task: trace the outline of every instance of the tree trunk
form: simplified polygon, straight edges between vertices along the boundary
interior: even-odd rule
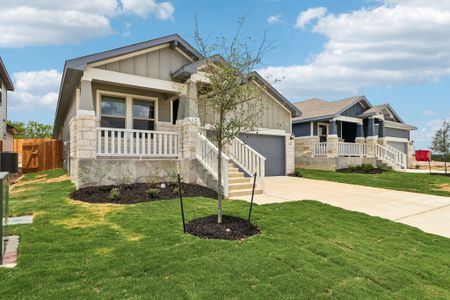
[[[219,129],[217,133],[217,145],[218,151],[217,158],[218,162],[217,167],[218,165],[217,176],[218,180],[217,184],[218,198],[218,211],[217,213],[218,217],[217,221],[220,225],[222,222],[222,199],[223,195],[222,178],[222,152],[223,144],[222,137],[223,111],[221,111],[219,115]]]
[[[220,225],[222,222],[222,201],[223,189],[221,181],[222,181],[222,144],[220,140],[218,143],[218,157],[217,155],[218,163],[218,168],[217,172],[218,176],[217,175],[218,181],[217,183],[218,187],[218,200],[217,198],[218,210],[217,214],[218,218],[217,221]]]

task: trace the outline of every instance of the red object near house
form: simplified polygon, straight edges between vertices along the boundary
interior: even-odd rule
[[[431,161],[432,153],[430,150],[417,150],[415,153],[416,161]]]

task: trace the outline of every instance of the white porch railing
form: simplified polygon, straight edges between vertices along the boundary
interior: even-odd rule
[[[313,154],[315,157],[326,156],[327,156],[327,143],[325,142],[320,142],[322,143],[318,143],[314,144]]]
[[[367,146],[366,144],[358,143],[350,143],[340,142],[342,143],[338,143],[338,156],[359,157],[366,157],[367,155]]]
[[[265,164],[266,158],[259,153],[241,140],[235,137],[231,144],[230,155],[231,159],[245,172],[252,177],[253,177],[256,172],[258,186],[264,191],[265,181]]]
[[[149,158],[153,157],[176,158],[179,154],[179,144],[178,133],[174,132],[149,131],[145,130],[118,129],[113,128],[97,128],[97,156],[114,156],[118,157],[122,156],[127,157]]]
[[[407,167],[407,155],[404,153],[390,146],[385,147],[379,144],[377,144],[375,153],[376,157],[377,158],[387,163],[395,169],[397,168],[406,169]]]
[[[204,136],[197,132],[195,145],[196,149],[196,157],[199,161],[217,181],[218,177],[218,168],[217,170],[218,162],[217,158],[218,154],[218,148],[210,141]],[[225,197],[228,197],[228,171],[229,157],[222,152],[222,179],[223,193]]]

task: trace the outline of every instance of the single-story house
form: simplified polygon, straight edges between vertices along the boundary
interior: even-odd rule
[[[69,60],[65,62],[54,123],[54,137],[64,141],[64,165],[77,187],[90,184],[101,184],[123,182],[139,182],[164,179],[172,175],[179,161],[183,181],[215,187],[217,180],[216,159],[217,148],[207,137],[206,131],[209,125],[210,110],[196,99],[198,84],[207,84],[207,77],[202,69],[204,58],[198,51],[177,34],[167,36],[124,47]],[[224,164],[224,178],[222,182],[225,196],[245,195],[250,192],[251,182],[248,176],[254,172],[258,173],[258,193],[264,189],[264,177],[268,175],[284,175],[294,170],[294,144],[291,119],[300,116],[300,111],[259,75],[254,73],[249,83],[259,88],[266,110],[260,120],[260,126],[253,132],[242,133],[228,148],[227,153],[222,157]]]
[[[373,106],[363,95],[331,102],[316,98],[303,101],[294,104],[303,114],[298,117],[294,117],[292,121],[295,138],[296,166],[300,167],[333,170],[363,163],[368,163],[375,165],[382,163],[394,168],[406,168],[411,165],[413,154],[413,143],[410,132],[418,128],[405,123],[389,104],[385,104]]]
[[[8,97],[8,92],[14,91],[14,85],[0,56],[0,147],[1,151],[13,151],[13,145],[11,142],[11,135],[8,139],[7,115]]]

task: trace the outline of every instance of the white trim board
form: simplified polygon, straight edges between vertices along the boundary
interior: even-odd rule
[[[166,92],[181,94],[186,95],[187,91],[187,85],[185,84],[170,81],[135,75],[100,69],[94,68],[88,68],[84,73],[82,80],[94,80],[119,84],[149,89]]]

